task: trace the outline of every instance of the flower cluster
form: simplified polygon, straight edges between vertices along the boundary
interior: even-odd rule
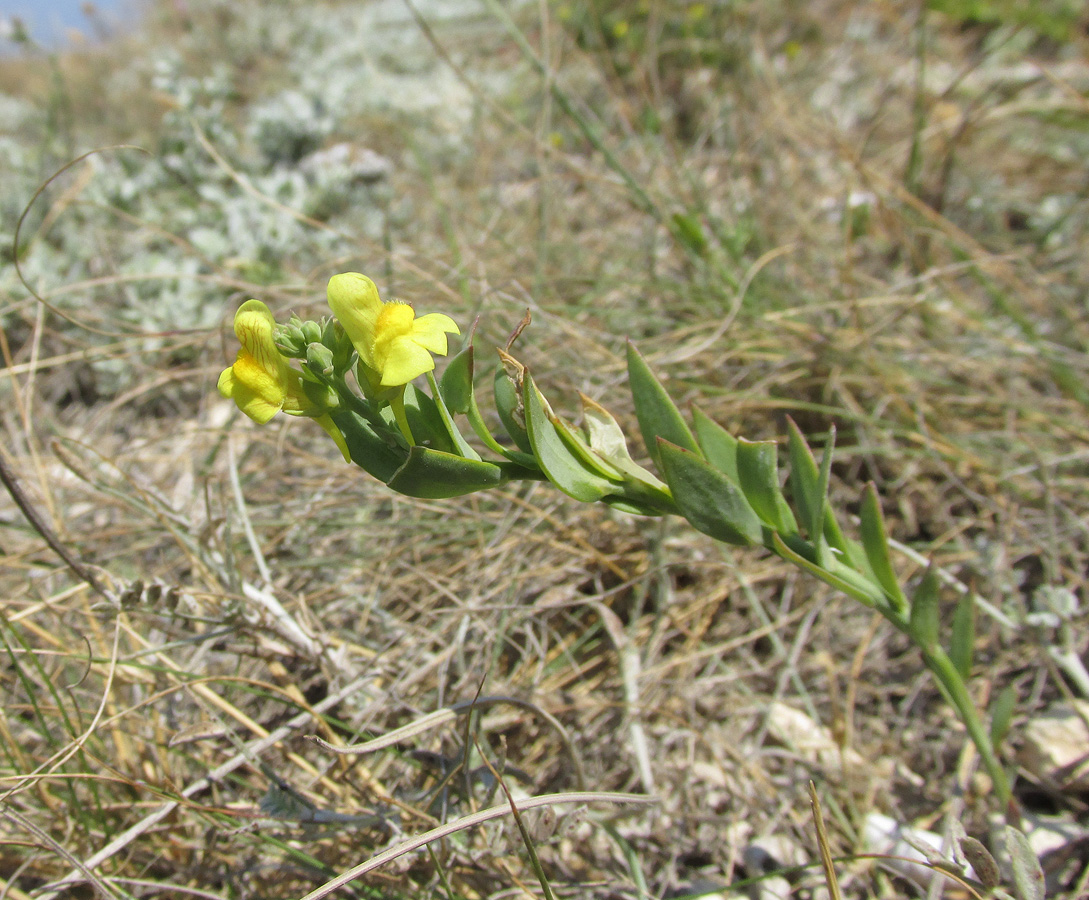
[[[352,458],[342,427],[336,424],[335,415],[344,404],[364,411],[372,426],[384,427],[380,412],[388,406],[398,431],[409,445],[415,444],[410,419],[404,408],[404,393],[412,380],[435,369],[433,354],[447,354],[447,334],[461,334],[455,322],[443,313],[416,317],[410,304],[382,301],[372,280],[356,272],[333,276],[328,285],[328,300],[339,321],[303,322],[295,318],[280,327],[265,303],[255,299],[247,300],[235,314],[234,329],[241,346],[233,365],[222,372],[217,385],[222,396],[234,400],[242,412],[259,424],[267,423],[277,412],[312,418],[334,438],[346,461]],[[363,400],[349,394],[345,375],[351,370],[364,394]],[[292,357],[306,362],[301,371],[288,364]]]

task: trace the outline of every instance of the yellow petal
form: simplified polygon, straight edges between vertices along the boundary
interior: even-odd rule
[[[416,319],[412,327],[412,335],[418,344],[431,352],[445,355],[448,351],[448,345],[446,333],[460,334],[460,330],[454,321],[448,316],[438,313],[432,313]]]
[[[223,370],[217,382],[217,388],[220,394],[225,398],[229,399],[233,398],[234,382],[233,367]]]
[[[435,365],[430,353],[414,341],[411,336],[400,336],[394,338],[390,344],[386,361],[381,371],[381,387],[390,387],[407,384],[415,378],[434,369]]]
[[[234,328],[237,337],[244,350],[268,371],[278,371],[283,364],[282,359],[274,342],[273,333],[276,323],[272,313],[264,303],[253,298],[242,304],[235,315]]]
[[[327,287],[327,298],[334,315],[340,321],[353,345],[365,363],[373,368],[378,368],[374,362],[373,352],[378,318],[383,306],[374,282],[364,275],[357,273],[344,273],[332,276]]]
[[[406,304],[397,301],[383,304],[377,319],[373,344],[373,354],[374,366],[383,376],[383,384],[385,384],[384,371],[391,361],[391,353],[393,352],[394,342],[411,334],[414,316],[414,310]]]
[[[311,416],[322,411],[309,397],[303,388],[301,376],[293,370],[289,370],[291,378],[286,385],[285,395],[282,408],[285,413],[298,416]]]
[[[237,360],[234,367],[224,370],[219,379],[217,387],[224,396],[234,400],[242,412],[259,424],[265,424],[281,409],[283,402],[283,393],[274,389],[268,393],[269,381],[260,379],[254,384],[240,377],[237,370],[239,366]],[[245,357],[245,351],[240,351],[239,358]],[[252,372],[243,365],[243,371]],[[258,366],[256,371],[263,372]]]

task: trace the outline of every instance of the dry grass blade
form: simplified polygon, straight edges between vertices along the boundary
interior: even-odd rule
[[[814,783],[810,781],[808,787],[813,819],[825,882],[832,900],[842,900],[842,896],[827,835],[819,798]]]
[[[848,538],[859,537],[858,491],[871,481],[906,595],[932,560],[943,641],[957,594],[976,604],[972,697],[1018,698],[987,709],[987,721],[1009,727],[1003,766],[1060,701],[1089,697],[1089,313],[1089,220],[1086,35],[1046,20],[1064,3],[945,2],[919,20],[917,4],[584,1],[518,4],[427,0],[306,4],[190,0],[154,5],[139,26],[100,45],[0,54],[0,220],[19,230],[0,268],[0,425],[9,439],[0,458],[0,547],[0,797],[28,828],[0,815],[0,894],[18,898],[106,891],[297,900],[411,833],[494,806],[495,780],[470,761],[471,736],[505,750],[501,773],[514,796],[654,790],[660,802],[629,807],[615,828],[572,815],[532,837],[554,893],[608,900],[630,869],[641,897],[685,896],[755,879],[787,879],[796,894],[832,890],[805,852],[814,830],[805,784],[819,783],[827,845],[852,847],[873,817],[924,832],[955,807],[966,833],[984,839],[995,799],[957,766],[963,739],[908,641],[851,601],[759,552],[722,553],[676,520],[651,520],[568,500],[541,482],[434,502],[396,496],[344,461],[312,420],[279,415],[259,429],[218,396],[215,379],[237,357],[231,314],[252,296],[283,320],[328,315],[323,289],[334,272],[372,275],[384,295],[475,327],[475,384],[488,430],[497,356],[515,328],[519,356],[561,416],[574,416],[581,392],[636,434],[623,348],[636,343],[682,410],[694,405],[734,436],[780,442],[789,416],[817,450],[833,423],[839,432],[828,497]],[[366,877],[389,900],[427,893],[495,898],[534,879],[513,827],[465,831]],[[1047,870],[1049,897],[1081,900],[1086,885],[1081,798],[1035,771],[1015,786],[1027,823],[1056,817],[1068,842]],[[839,894],[848,899],[920,896],[905,868],[838,863]],[[326,829],[261,814],[271,780],[341,825]],[[81,147],[144,145],[73,162]],[[495,694],[464,716],[482,682]]]
[[[240,752],[203,777],[188,785],[178,793],[179,799],[166,802],[135,824],[113,838],[103,847],[81,863],[78,868],[42,892],[38,900],[54,900],[61,895],[61,891],[81,881],[83,872],[92,872],[152,829],[175,810],[183,805],[183,801],[201,792],[248,763],[253,758],[293,734],[312,720],[313,716],[310,712],[296,716],[263,738],[251,742]],[[320,713],[359,690],[369,679],[361,678],[350,683],[315,706],[313,711]]]
[[[512,813],[511,804],[501,804],[462,817],[409,839],[338,876],[318,889],[307,894],[302,900],[320,900],[362,875],[372,871],[395,859],[440,839]],[[564,794],[554,794],[512,801],[518,811],[526,811],[539,808],[564,804],[580,804],[597,802],[620,804],[633,803],[638,804],[655,803],[654,799],[639,795],[607,792],[573,792]]]

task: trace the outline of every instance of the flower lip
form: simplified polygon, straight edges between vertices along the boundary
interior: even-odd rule
[[[268,422],[277,412],[316,417],[326,412],[309,398],[303,388],[301,375],[290,367],[277,348],[274,340],[275,320],[267,306],[259,300],[251,299],[242,304],[235,316],[234,329],[241,346],[233,365],[221,373],[217,386],[223,396],[233,400],[245,414],[260,424]]]
[[[377,387],[394,388],[408,384],[413,379],[434,369],[433,353],[445,355],[448,351],[447,333],[460,334],[458,326],[448,315],[433,313],[417,318],[411,305],[398,301],[383,302],[373,281],[360,273],[342,273],[331,278],[327,290],[328,300],[334,313],[340,321],[364,364],[377,375]]]
[[[241,346],[233,365],[221,373],[217,386],[223,396],[234,400],[242,411],[259,424],[264,424],[285,407],[290,389],[290,370],[273,342],[274,318],[266,305],[260,301],[251,299],[245,302],[237,311],[234,322],[234,329]]]

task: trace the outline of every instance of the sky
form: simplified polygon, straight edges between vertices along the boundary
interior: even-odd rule
[[[13,17],[21,18],[36,42],[50,48],[59,48],[65,45],[70,31],[74,29],[93,39],[96,30],[82,10],[88,0],[0,0],[0,20],[9,20]],[[136,0],[94,0],[93,5],[98,12],[98,18],[115,31],[133,17],[133,12],[138,6]]]

